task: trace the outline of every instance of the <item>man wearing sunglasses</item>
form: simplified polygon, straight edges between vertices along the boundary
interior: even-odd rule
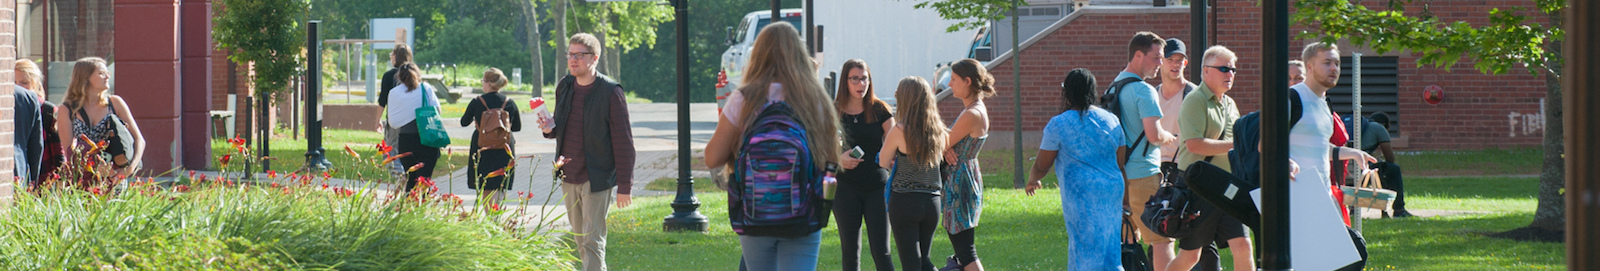
[[[1234,52],[1222,46],[1214,46],[1205,51],[1202,61],[1202,86],[1185,97],[1178,117],[1180,149],[1178,155],[1178,168],[1184,168],[1203,160],[1225,170],[1231,170],[1228,153],[1233,147],[1232,127],[1240,115],[1234,100],[1226,94],[1231,88],[1237,72],[1236,65],[1237,58]],[[1196,219],[1193,233],[1177,241],[1181,251],[1166,271],[1189,270],[1199,260],[1201,249],[1216,243],[1222,243],[1233,252],[1235,270],[1254,270],[1250,241],[1242,223],[1205,201],[1190,201],[1193,206],[1200,209],[1200,217]]]

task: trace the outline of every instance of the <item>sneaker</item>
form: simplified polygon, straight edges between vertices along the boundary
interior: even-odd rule
[[[963,270],[964,268],[955,257],[956,256],[952,255],[947,258],[946,265],[938,270],[941,271],[956,271]]]

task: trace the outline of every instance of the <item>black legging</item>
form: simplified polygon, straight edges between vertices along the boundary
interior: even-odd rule
[[[891,195],[888,203],[890,224],[903,270],[917,270],[930,271],[936,269],[929,257],[932,238],[939,222],[939,196],[927,193],[900,193],[896,192]]]
[[[865,190],[853,185],[840,185],[833,205],[836,219],[838,220],[842,256],[841,261],[843,266],[842,270],[852,271],[859,270],[859,258],[862,221],[866,221],[869,249],[877,270],[894,270],[890,255],[888,215],[886,208],[882,185],[877,185],[875,190]],[[841,179],[841,183],[850,181]]]
[[[977,261],[977,254],[975,246],[975,234],[976,228],[974,227],[955,234],[949,234],[949,239],[952,245],[955,257],[959,265],[963,267]]]
[[[401,132],[398,137],[398,153],[412,153],[411,155],[400,159],[403,166],[407,169],[419,163],[425,163],[422,167],[415,171],[408,172],[404,191],[408,192],[417,187],[419,177],[432,177],[434,169],[440,156],[440,148],[426,146],[421,143],[420,134],[413,132],[409,133]]]

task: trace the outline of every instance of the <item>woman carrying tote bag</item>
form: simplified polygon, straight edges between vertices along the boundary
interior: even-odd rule
[[[414,63],[404,63],[397,74],[397,78],[401,83],[389,91],[386,113],[391,124],[397,124],[398,136],[397,148],[399,153],[411,153],[411,155],[400,159],[407,170],[420,164],[420,168],[408,172],[406,182],[403,191],[410,192],[418,183],[420,178],[432,176],[434,168],[440,155],[441,146],[431,146],[424,144],[423,132],[427,132],[428,128],[426,124],[430,121],[442,128],[436,116],[420,116],[416,113],[430,107],[436,110],[440,105],[433,95],[434,88],[420,80],[420,71]]]
[[[98,166],[92,169],[100,175],[113,178],[130,176],[139,170],[145,142],[136,122],[133,118],[125,101],[120,96],[108,94],[110,78],[105,60],[97,57],[86,57],[75,62],[64,103],[65,114],[56,114],[56,129],[62,141],[64,155],[72,156],[76,153],[70,149],[77,144],[91,144],[102,141],[111,142],[104,153],[111,154],[96,159],[104,159],[103,167]],[[77,142],[81,135],[94,142]],[[90,186],[101,185],[92,183],[80,183],[80,185]],[[77,181],[89,181],[84,178]],[[121,181],[119,180],[100,180],[104,181]]]

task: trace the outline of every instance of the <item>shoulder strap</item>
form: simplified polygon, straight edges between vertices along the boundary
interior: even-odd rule
[[[1127,85],[1135,82],[1142,81],[1142,79],[1135,77],[1128,77],[1116,81],[1111,85],[1106,94],[1120,96],[1122,89]],[[1144,131],[1131,140],[1135,140],[1135,142],[1129,150],[1129,156],[1131,157],[1132,152],[1148,141],[1144,139],[1147,131]],[[1122,106],[1118,105],[1118,116],[1120,117],[1125,115],[1126,108]],[[1148,145],[1145,145],[1145,152],[1147,156],[1150,150]],[[1120,97],[1116,97],[1118,103],[1121,102]]]
[[[1289,88],[1289,101],[1290,121],[1289,126],[1291,129],[1303,118],[1304,112],[1304,107],[1301,95],[1299,93],[1297,89]]]
[[[85,125],[96,125],[96,123],[92,123],[86,118],[87,114],[83,107],[78,105],[77,110],[76,110],[81,121],[85,123]]]

